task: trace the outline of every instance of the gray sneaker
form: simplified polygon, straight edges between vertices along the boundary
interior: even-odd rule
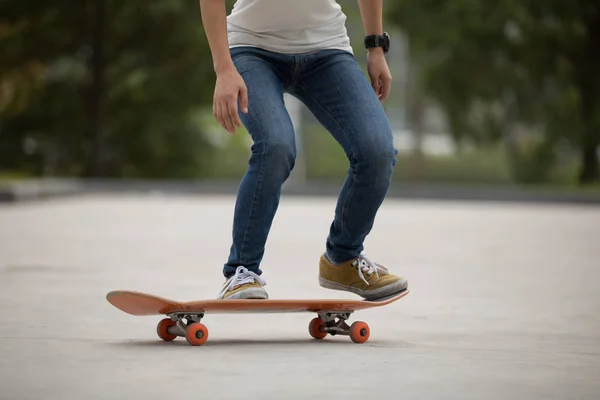
[[[266,290],[262,287],[266,285],[266,281],[260,276],[244,267],[240,266],[236,270],[235,274],[228,279],[223,286],[221,291],[218,296],[218,299],[269,299]]]

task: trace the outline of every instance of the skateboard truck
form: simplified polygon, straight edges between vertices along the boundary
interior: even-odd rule
[[[318,313],[319,317],[324,323],[322,330],[330,335],[335,336],[336,334],[349,335],[349,331],[350,327],[345,321],[350,318],[351,312],[336,313],[332,312],[322,312]]]
[[[189,344],[194,345],[201,345],[205,343],[208,338],[208,330],[205,325],[201,323],[202,318],[204,318],[204,313],[175,312],[167,314],[168,318],[161,320],[157,326],[157,333],[160,338],[166,341],[173,341],[177,336],[185,337]]]
[[[323,311],[318,313],[318,317],[313,319],[309,325],[309,332],[312,337],[316,339],[324,339],[329,334],[333,336],[337,334],[350,336],[351,340],[356,343],[364,343],[369,339],[370,333],[369,327],[365,322],[357,321],[349,325],[346,323],[353,311],[336,312],[332,311]]]
[[[370,330],[367,324],[361,321],[357,321],[350,325],[346,323],[353,311],[344,311],[342,312],[330,311],[317,312],[318,316],[309,323],[309,332],[312,337],[316,339],[324,339],[328,334],[334,336],[338,334],[349,336],[354,343],[363,343],[367,341],[370,335]],[[171,341],[178,337],[185,337],[189,344],[194,345],[202,345],[208,340],[208,331],[205,325],[201,323],[204,313],[175,312],[167,314],[167,317],[160,321],[157,327],[157,333],[160,338],[166,341]]]

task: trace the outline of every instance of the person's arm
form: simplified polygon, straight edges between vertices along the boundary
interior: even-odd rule
[[[392,77],[382,48],[374,48],[368,50],[368,70],[372,85],[378,96],[381,101],[386,100],[389,95],[392,81]],[[366,36],[373,35],[383,35],[383,0],[358,0],[359,7]]]
[[[242,78],[237,71],[231,57],[229,47],[227,29],[227,18],[225,0],[199,0],[202,20],[205,31],[212,55],[214,68],[217,77],[213,105],[213,114],[218,122],[230,133],[235,133],[235,126],[242,127],[238,112],[238,98],[243,113],[248,113],[248,99],[246,86]]]
[[[358,0],[358,3],[362,18],[364,28],[366,36],[373,35],[383,35],[383,22],[382,18],[383,12],[383,0]]]
[[[218,74],[219,72],[235,68],[230,56],[227,29],[227,17],[225,0],[200,0],[201,15],[204,28],[208,41],[212,55],[215,72]]]

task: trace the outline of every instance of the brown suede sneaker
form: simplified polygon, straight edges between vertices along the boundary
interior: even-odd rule
[[[407,289],[407,283],[406,279],[390,274],[386,268],[369,260],[365,255],[361,255],[358,259],[349,261],[343,264],[337,265],[333,265],[323,253],[320,259],[320,265],[319,284],[323,287],[335,290],[348,291],[357,294],[367,300],[374,300],[395,294]]]
[[[252,271],[240,266],[237,268],[236,273],[227,280],[223,286],[221,291],[218,296],[218,299],[268,299],[268,295],[263,286],[266,285],[266,281]]]

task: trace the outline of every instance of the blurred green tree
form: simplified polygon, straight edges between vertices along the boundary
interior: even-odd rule
[[[412,56],[419,67],[419,91],[437,101],[446,113],[451,131],[457,140],[467,138],[481,145],[505,141],[512,159],[515,178],[522,181],[543,181],[556,160],[557,148],[566,143],[576,150],[580,161],[579,182],[584,183],[599,181],[598,155],[600,139],[600,3],[594,0],[563,1],[559,0],[500,0],[492,2],[481,0],[398,0],[387,4],[386,19],[402,28],[410,40]],[[526,137],[528,145],[525,151],[515,144]]]
[[[1,167],[40,174],[49,168],[58,175],[152,177],[178,176],[183,177],[199,176],[210,167],[211,146],[204,136],[196,118],[200,108],[211,102],[214,76],[208,45],[203,31],[197,2],[180,0],[133,1],[97,0],[38,2],[31,0],[0,2],[0,153]]]

